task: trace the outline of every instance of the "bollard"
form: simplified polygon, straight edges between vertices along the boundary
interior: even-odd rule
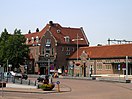
[[[35,82],[34,86],[36,86],[36,79]]]
[[[21,79],[21,83],[19,84],[22,84],[22,77]]]
[[[29,86],[30,84],[30,79],[28,84]]]
[[[12,78],[13,83],[15,83],[15,77]]]
[[[58,81],[56,82],[57,86],[57,92],[60,92],[60,82]]]

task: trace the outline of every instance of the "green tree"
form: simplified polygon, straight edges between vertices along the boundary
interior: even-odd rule
[[[29,50],[28,46],[25,43],[26,39],[25,39],[24,35],[21,34],[21,30],[19,30],[15,29],[13,34],[12,35],[8,33],[6,29],[5,28],[4,32],[1,33],[0,42],[0,62],[3,63],[4,66],[7,67],[7,61],[8,59],[8,63],[11,64],[12,64],[12,69],[17,68],[19,68],[20,64],[24,64],[25,59],[26,57],[28,60]]]

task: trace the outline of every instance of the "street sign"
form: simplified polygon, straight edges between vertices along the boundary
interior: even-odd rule
[[[60,84],[60,81],[57,81],[56,84]]]

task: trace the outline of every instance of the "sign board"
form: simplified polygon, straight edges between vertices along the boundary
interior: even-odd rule
[[[120,70],[120,64],[118,64],[118,70]]]
[[[56,84],[60,84],[60,81],[57,81]]]

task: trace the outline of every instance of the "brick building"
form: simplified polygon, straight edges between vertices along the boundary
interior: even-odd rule
[[[72,69],[70,64],[72,63],[76,63],[77,61],[77,50],[73,55],[72,54],[68,60],[69,64],[69,75],[76,76],[88,76],[91,71],[93,75],[94,74],[120,74],[125,74],[126,70],[125,71],[126,65],[126,56],[128,56],[128,74],[131,75],[132,75],[132,44],[118,44],[116,45],[112,45],[98,46],[84,47],[80,47],[78,51],[79,58],[79,62],[80,64],[78,67],[76,64],[72,64]],[[83,57],[87,59],[84,61]]]
[[[78,42],[78,47],[89,46],[89,43],[84,32],[82,26],[81,28],[77,28],[63,27],[59,24],[58,23],[54,23],[51,20],[40,32],[38,28],[37,27],[36,32],[32,33],[30,32],[27,34],[25,34],[26,42],[30,49],[30,61],[26,64],[28,64],[28,73],[34,73],[47,74],[50,72],[54,72],[54,71],[59,69],[63,72],[68,69],[67,60],[65,60],[77,50],[77,41],[73,41],[73,39],[80,38],[84,39],[79,41]]]

